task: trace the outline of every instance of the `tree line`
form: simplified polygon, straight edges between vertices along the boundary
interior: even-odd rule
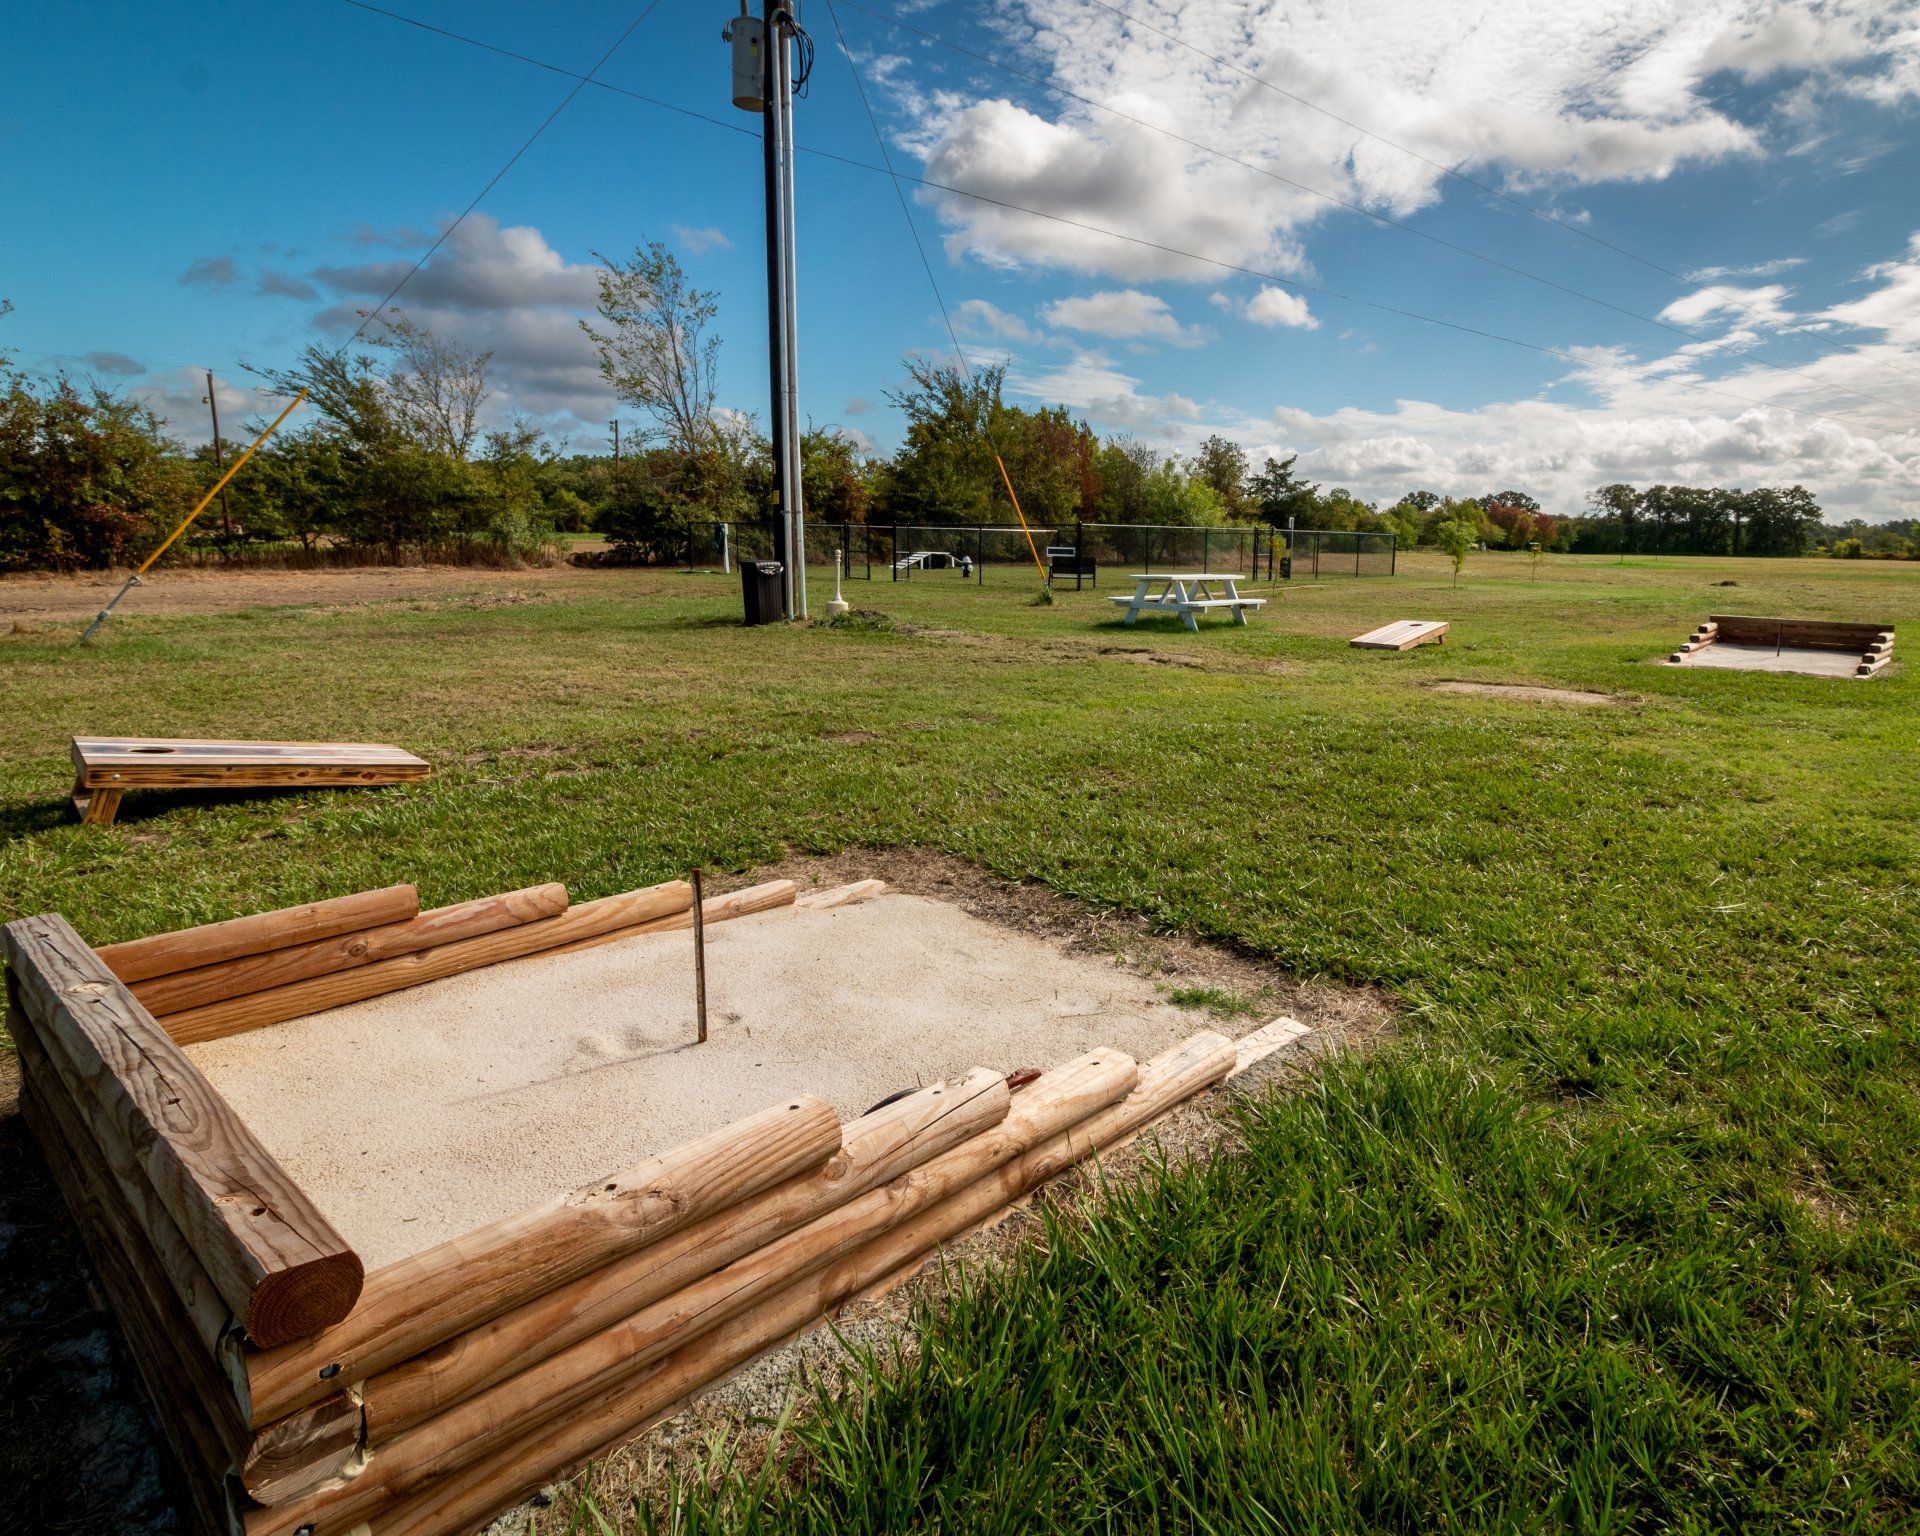
[[[620,261],[601,257],[596,312],[582,324],[610,390],[642,419],[619,457],[571,452],[521,417],[484,430],[494,360],[389,310],[373,317],[371,345],[353,354],[312,343],[286,368],[253,370],[270,391],[307,390],[311,415],[267,441],[179,549],[185,559],[312,558],[516,563],[548,555],[560,533],[599,531],[617,559],[677,558],[693,524],[771,518],[776,493],[769,448],[753,417],[718,404],[718,295],[695,287],[666,247],[651,242]],[[1292,457],[1252,463],[1245,447],[1216,433],[1189,454],[1168,453],[1127,433],[1098,434],[1063,407],[1025,407],[1006,400],[1004,365],[962,369],[910,355],[901,384],[885,394],[906,425],[898,451],[876,456],[838,426],[811,426],[801,441],[809,517],[843,523],[1012,524],[1011,482],[1029,524],[1251,525],[1391,533],[1404,545],[1638,553],[1915,554],[1913,536],[1822,529],[1818,504],[1805,488],[1598,487],[1582,514],[1554,515],[1516,486],[1453,496],[1421,487],[1385,503],[1305,480]],[[185,450],[150,409],[96,382],[33,382],[0,351],[0,569],[96,569],[141,559],[218,477],[214,444]],[[222,444],[227,463],[242,444]]]

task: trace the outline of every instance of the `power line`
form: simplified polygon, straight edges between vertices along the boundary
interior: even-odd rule
[[[1678,271],[1571,222],[1344,117],[1225,58],[1208,51],[1105,0],[1083,0],[1222,67],[1233,70],[1257,84],[1340,125],[1417,160],[1446,177],[1472,187],[1568,233],[1591,242],[1676,281],[1693,292],[1713,294],[1761,320],[1769,319],[1764,312],[1742,300],[1736,291],[1704,285]],[[1810,327],[1782,321],[1790,329],[1823,342],[1824,338]],[[1891,370],[1918,379],[1906,369]]]
[[[898,176],[894,172],[891,155],[847,41],[833,0],[826,0],[830,18],[889,178],[969,387],[975,373],[962,346]],[[982,434],[992,452],[1037,566],[1047,575],[1038,553],[992,429],[991,404],[982,425]]]
[[[853,0],[841,0],[851,9],[979,62],[1008,76],[1026,81],[1271,180],[1498,269],[1692,341],[1703,339],[1688,328],[1648,315],[1407,223],[1340,195],[1309,184],[1167,128],[978,51]],[[1920,408],[1845,384],[1824,385],[1919,416]],[[1770,368],[1810,378],[1801,369],[1763,357],[1751,348],[1739,348],[1736,353]]]
[[[633,19],[585,75],[576,75],[574,86],[480,190],[453,221],[447,225],[377,306],[367,312],[351,337],[338,349],[341,354],[358,340],[375,317],[385,310],[454,232],[535,143],[588,84],[599,84],[594,78],[645,19],[656,9],[661,0],[650,0],[643,10]],[[441,30],[368,4],[363,0],[342,0],[345,4],[405,21],[429,31]],[[541,66],[555,73],[571,73],[550,65]]]
[[[1373,300],[1128,234],[1067,216],[1039,210],[816,147],[794,146],[801,153],[1027,215],[1075,227],[1096,234],[1273,283],[1535,352],[1584,368],[1591,366],[1591,360],[1558,348]],[[679,105],[581,75],[524,55],[511,54],[539,67],[654,106],[757,140],[761,136],[752,130]],[[1830,414],[1740,395],[1697,380],[1673,378],[1662,382],[1721,396],[1756,408],[1776,410],[1808,419],[1827,421],[1848,431],[1857,431],[1855,425]],[[511,52],[440,28],[428,28],[446,37],[504,55]]]

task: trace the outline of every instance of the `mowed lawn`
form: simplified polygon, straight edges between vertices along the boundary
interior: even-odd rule
[[[120,618],[84,653],[66,632],[0,635],[0,895],[9,916],[56,908],[98,943],[406,879],[433,905],[558,877],[584,899],[705,866],[729,871],[857,843],[924,846],[1272,955],[1303,972],[1384,984],[1406,1005],[1396,1040],[1250,1112],[1246,1156],[1139,1188],[953,1304],[865,1395],[804,1418],[778,1476],[689,1490],[677,1528],[822,1531],[1920,1530],[1920,570],[1886,563],[1474,556],[1457,592],[1438,558],[1403,557],[1401,576],[1288,589],[1248,628],[1118,627],[1101,589],[1034,606],[1034,576],[995,566],[982,591],[940,574],[848,586],[860,623],[744,631],[733,581],[674,573],[524,573],[487,595],[173,619]],[[423,788],[256,798],[129,797],[116,829],[84,832],[63,819],[71,732],[391,739],[434,761]],[[1870,683],[1655,667],[1709,611],[1894,620],[1909,658]],[[1450,644],[1398,655],[1350,651],[1347,637],[1400,616],[1450,619]],[[1600,705],[1436,691],[1444,678],[1603,692]]]

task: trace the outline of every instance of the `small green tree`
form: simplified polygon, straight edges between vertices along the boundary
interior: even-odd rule
[[[1453,585],[1457,588],[1459,575],[1475,542],[1475,529],[1469,524],[1457,519],[1449,518],[1436,525],[1433,531],[1435,543],[1451,560],[1453,575]]]
[[[1544,551],[1541,541],[1536,540],[1529,543],[1527,547],[1531,575],[1537,580]]]

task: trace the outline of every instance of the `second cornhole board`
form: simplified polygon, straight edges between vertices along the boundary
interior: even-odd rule
[[[74,736],[70,749],[76,772],[72,803],[84,824],[105,825],[114,821],[124,791],[137,788],[211,789],[265,787],[361,787],[425,780],[432,770],[426,760],[387,744],[216,740],[181,738],[103,738]]]
[[[1427,643],[1443,643],[1449,627],[1446,621],[1428,621],[1407,619],[1393,622],[1352,639],[1350,645],[1355,648],[1382,649],[1402,651]]]

